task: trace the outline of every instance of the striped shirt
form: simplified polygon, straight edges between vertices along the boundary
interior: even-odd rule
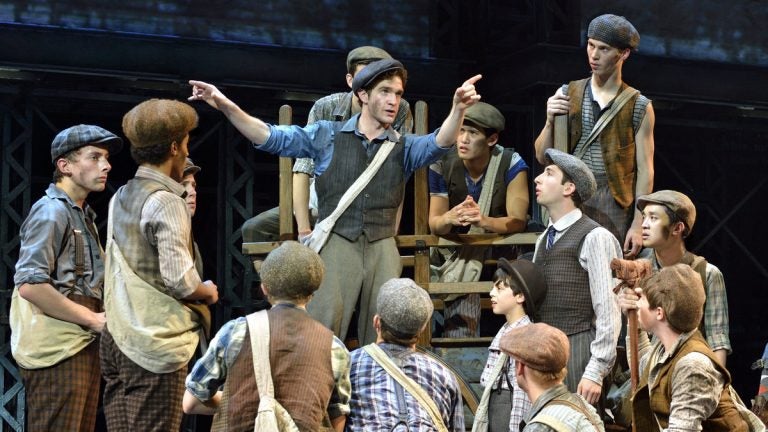
[[[563,384],[559,384],[544,391],[533,404],[530,410],[525,417],[526,425],[522,431],[527,432],[555,432],[559,431],[543,423],[536,422],[536,417],[540,414],[555,418],[571,431],[580,432],[604,432],[604,426],[594,407],[588,404],[581,396],[574,394],[569,394],[567,387]],[[573,403],[581,405],[585,412],[575,409],[568,405],[557,403],[558,400],[567,400]],[[584,414],[589,413],[590,419]]]
[[[516,361],[511,356],[508,360],[506,378],[500,374],[496,382],[489,382],[491,378],[491,374],[501,353],[499,346],[501,338],[513,329],[533,323],[527,315],[525,315],[513,323],[505,323],[494,338],[489,347],[489,355],[480,379],[481,386],[485,387],[492,385],[495,390],[499,384],[504,390],[510,390],[508,382],[512,384],[513,398],[510,417],[509,428],[510,431],[518,431],[520,422],[523,418],[524,414],[528,412],[531,406],[531,402],[526,392],[519,387],[516,376]]]
[[[196,269],[190,249],[191,241],[191,218],[184,200],[179,198],[185,191],[184,186],[162,173],[147,167],[142,166],[137,169],[135,177],[148,179],[156,181],[167,187],[171,192],[161,190],[150,195],[147,199],[142,209],[140,221],[140,228],[151,245],[155,246],[158,250],[160,271],[167,293],[178,299],[187,297],[195,291],[201,283],[201,278]]]
[[[621,249],[617,240],[609,231],[602,227],[597,227],[585,236],[579,256],[579,263],[589,274],[590,291],[594,313],[596,336],[590,345],[591,357],[582,377],[597,383],[602,383],[604,378],[610,371],[615,361],[617,340],[619,336],[621,325],[621,315],[617,299],[612,290],[620,282],[613,278],[610,263],[612,259],[622,257]],[[554,243],[576,222],[583,216],[580,209],[574,209],[553,224],[556,230]],[[546,245],[546,231],[537,239],[536,250]],[[565,287],[549,287],[549,289],[565,289]]]
[[[346,431],[390,432],[397,422],[399,410],[395,387],[395,380],[367,353],[362,348],[351,352],[351,363],[350,378],[353,390],[350,405],[351,411],[346,423]],[[437,361],[406,346],[384,343],[378,345],[393,358],[406,375],[415,381],[432,397],[440,412],[444,423],[449,431],[465,431],[462,396],[457,382],[451,371]],[[408,414],[408,429],[401,425],[393,431],[432,431],[436,430],[428,413],[408,392],[404,391]]]
[[[235,361],[241,350],[248,326],[246,317],[240,317],[226,323],[217,333],[210,343],[208,350],[196,363],[186,379],[186,389],[198,399],[204,402],[210,400],[225,383],[228,371]],[[350,357],[346,348],[337,337],[333,336],[331,348],[331,364],[336,384],[327,410],[330,418],[335,418],[349,413],[350,383],[348,374]]]

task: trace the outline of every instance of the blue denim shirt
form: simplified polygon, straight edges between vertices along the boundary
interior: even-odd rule
[[[345,122],[319,121],[313,124],[302,127],[294,125],[288,126],[282,126],[269,125],[270,135],[267,141],[261,145],[256,145],[256,149],[286,157],[309,158],[313,159],[315,163],[315,175],[319,176],[323,174],[330,164],[333,156],[335,133],[353,133],[359,137],[362,145],[368,148],[369,140],[356,129],[359,113]],[[450,149],[438,146],[436,142],[437,131],[430,134],[421,136],[411,135],[405,135],[405,141],[404,162],[406,178],[410,177],[414,171],[437,160]],[[374,141],[382,141],[386,139],[397,141],[398,135],[394,129],[388,128]]]
[[[90,297],[102,298],[104,275],[104,254],[94,222],[96,215],[87,204],[81,210],[65,192],[51,183],[44,195],[32,207],[20,230],[20,247],[19,258],[16,264],[14,279],[15,286],[19,287],[25,283],[32,284],[48,283],[65,295],[70,292]],[[84,273],[82,281],[76,281],[75,270],[75,258],[74,229],[82,230],[85,248]]]

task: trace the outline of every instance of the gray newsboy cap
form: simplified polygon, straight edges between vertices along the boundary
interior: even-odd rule
[[[352,82],[352,89],[354,93],[366,87],[380,75],[386,72],[398,69],[405,69],[402,63],[394,59],[390,58],[376,61],[369,64],[355,75]]]
[[[636,51],[639,44],[640,38],[639,34],[633,25],[625,17],[609,14],[605,14],[597,17],[592,20],[589,25],[587,35],[588,38],[600,41],[621,49],[629,48]]]
[[[377,60],[386,59],[392,59],[391,55],[386,51],[380,48],[372,46],[361,46],[352,50],[348,53],[346,63],[348,72],[353,64],[362,62],[369,63]]]
[[[395,278],[383,283],[377,298],[377,313],[382,321],[391,329],[400,334],[394,336],[408,338],[418,334],[431,317],[433,310],[433,304],[428,293],[411,279],[405,278]]]
[[[548,148],[545,153],[546,157],[550,160],[552,164],[556,165],[571,178],[582,201],[585,202],[594,195],[597,187],[594,175],[584,162],[574,156],[552,148]]]
[[[63,130],[56,135],[51,145],[51,155],[52,161],[55,165],[57,159],[71,151],[87,145],[92,145],[107,146],[111,155],[117,153],[122,149],[123,143],[122,139],[105,129],[98,126],[80,124]]]
[[[696,216],[696,209],[689,197],[684,194],[677,191],[669,190],[662,190],[650,194],[641,196],[637,198],[637,208],[642,212],[648,203],[662,205],[670,209],[685,225],[691,232],[695,222]]]
[[[185,163],[184,171],[183,172],[183,176],[192,175],[194,175],[201,171],[201,167],[195,165],[191,158],[187,157]]]
[[[465,112],[464,121],[469,121],[485,129],[492,129],[498,132],[503,131],[505,126],[505,118],[499,110],[490,104],[482,102],[478,102],[468,108]]]

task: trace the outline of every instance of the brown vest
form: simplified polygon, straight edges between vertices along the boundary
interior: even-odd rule
[[[332,332],[309,316],[305,311],[294,307],[279,305],[272,308],[268,313],[270,329],[270,359],[275,398],[288,412],[301,431],[318,431],[325,415],[335,384],[331,361]],[[228,399],[226,423],[229,431],[252,431],[260,400],[254,376],[250,332],[246,332],[246,336],[241,349],[227,375],[225,394]]]
[[[589,273],[579,264],[579,254],[585,236],[599,225],[587,216],[582,216],[579,220],[569,227],[567,231],[560,237],[550,250],[545,249],[545,239],[538,249],[534,261],[541,266],[544,275],[549,289],[539,311],[541,321],[562,330],[567,336],[589,330],[592,326],[594,314],[589,284]]]
[[[660,369],[651,394],[649,396],[648,379],[650,368],[653,366],[649,360],[640,378],[640,381],[632,399],[633,415],[639,431],[657,429],[656,422],[653,417],[654,412],[663,428],[668,427],[670,413],[672,377],[676,363],[687,354],[694,352],[702,353],[708,357],[725,379],[724,386],[718,406],[710,416],[702,422],[702,430],[710,432],[747,432],[749,427],[742,417],[730,396],[728,389],[731,379],[727,370],[719,364],[714,355],[699,332],[695,332],[689,339],[682,344],[672,358]]]
[[[600,143],[610,190],[612,195],[618,204],[625,209],[633,205],[637,172],[635,141],[633,122],[633,112],[638,95],[632,97],[628,101],[602,131],[597,139]],[[569,135],[569,153],[573,153],[581,137],[583,132],[589,133],[591,131],[582,131],[582,103],[589,78],[577,81],[573,81],[568,84],[568,94],[571,108],[568,115]],[[628,86],[623,82],[618,92],[622,91]]]

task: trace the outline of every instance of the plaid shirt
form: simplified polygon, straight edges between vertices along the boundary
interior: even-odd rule
[[[512,384],[513,396],[509,426],[509,431],[517,431],[525,413],[528,412],[531,406],[531,402],[526,392],[521,389],[517,382],[515,369],[516,365],[514,358],[509,357],[508,361],[506,379],[501,374],[495,382],[490,382],[491,378],[491,374],[501,353],[499,346],[500,339],[512,329],[531,324],[532,322],[528,316],[525,315],[513,323],[505,323],[494,338],[489,347],[489,355],[480,379],[480,385],[484,387],[493,386],[496,390],[499,381],[502,389],[510,390],[508,382]]]
[[[211,341],[208,350],[196,363],[186,379],[186,389],[202,402],[208,401],[223,386],[226,379],[228,370],[232,366],[242,347],[248,325],[245,317],[240,317],[226,323],[218,332]],[[349,353],[341,341],[334,335],[331,350],[332,368],[336,384],[327,410],[331,419],[349,413],[350,383],[348,374],[349,366]]]
[[[351,367],[350,376],[353,391],[350,403],[351,411],[346,424],[346,431],[392,431],[398,420],[399,409],[395,389],[395,380],[371,357],[362,349],[351,352]],[[458,384],[451,371],[437,361],[406,346],[384,343],[378,345],[391,356],[406,375],[418,383],[434,400],[449,431],[465,431],[462,397]],[[436,430],[427,412],[408,392],[404,391],[408,414],[408,430],[411,432]],[[405,431],[406,427],[400,426],[394,431]]]
[[[723,275],[719,269],[710,263],[706,264],[706,280],[704,284],[706,299],[704,307],[704,333],[707,342],[713,351],[726,349],[729,354],[732,351],[729,336],[729,324],[728,303]],[[639,257],[650,260],[653,272],[659,271],[661,267],[652,248],[646,248]]]

